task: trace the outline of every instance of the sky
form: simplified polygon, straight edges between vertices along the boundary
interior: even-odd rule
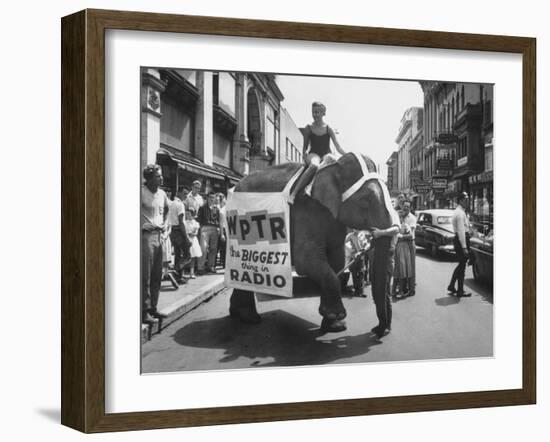
[[[312,101],[321,101],[327,108],[324,121],[337,132],[338,141],[344,150],[359,152],[369,156],[380,168],[380,173],[385,177],[387,169],[385,163],[393,151],[397,150],[396,139],[403,114],[409,108],[415,106],[423,106],[423,95],[419,82],[411,81],[385,80],[278,75],[277,82],[285,98],[282,104],[289,112],[298,127],[303,127],[312,122],[311,105]]]

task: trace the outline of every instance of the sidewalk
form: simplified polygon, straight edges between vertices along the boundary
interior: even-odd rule
[[[225,289],[223,269],[219,269],[217,274],[212,274],[197,276],[196,279],[189,279],[187,283],[180,285],[176,290],[168,280],[163,281],[162,284],[157,308],[160,313],[168,316],[157,324],[147,325],[142,325],[142,335],[141,339],[142,343],[150,339],[153,334],[159,333],[170,324],[179,319],[188,312]]]
[[[180,285],[176,290],[168,280],[162,282],[158,305],[159,312],[168,316],[157,324],[147,325],[142,325],[142,334],[141,339],[142,343],[151,339],[152,335],[161,333],[163,329],[183,316],[188,312],[219,293],[225,289],[223,269],[217,269],[218,273],[199,276],[195,279],[189,279],[187,284]],[[315,283],[307,277],[299,276],[293,271],[294,288],[294,297],[307,297],[311,296],[315,297],[319,296],[319,289]],[[258,302],[262,302],[280,298],[279,296],[256,293],[256,298]]]

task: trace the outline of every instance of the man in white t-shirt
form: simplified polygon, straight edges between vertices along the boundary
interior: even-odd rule
[[[169,201],[165,192],[159,188],[162,183],[162,174],[160,166],[154,164],[146,166],[143,172],[145,183],[141,192],[141,232],[142,244],[141,257],[142,289],[142,323],[155,323],[162,315],[157,311],[157,307],[162,277],[163,248],[161,236],[166,228],[166,221],[169,211]]]
[[[174,264],[178,282],[181,284],[186,282],[183,278],[183,268],[189,257],[189,252],[190,240],[187,234],[184,220],[185,218],[185,207],[183,203],[178,197],[174,195],[175,191],[172,195],[172,199],[169,203],[169,208],[168,221],[171,226],[170,238],[174,251]]]

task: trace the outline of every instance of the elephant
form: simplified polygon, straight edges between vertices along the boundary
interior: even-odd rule
[[[377,170],[374,163],[369,157],[352,153],[346,153],[333,163],[322,167],[318,170],[312,185],[311,196],[301,191],[290,207],[290,223],[291,261],[297,273],[308,277],[319,285],[321,291],[319,312],[322,317],[321,330],[325,332],[338,332],[346,329],[346,311],[341,298],[341,284],[337,273],[345,266],[345,238],[348,228],[367,230],[374,228],[387,229],[395,224],[395,212],[389,201],[387,190],[381,187],[386,185],[375,177],[359,182],[366,172],[374,174]],[[373,292],[379,323],[372,331],[381,332],[391,328],[391,306],[385,292],[391,237],[383,236],[374,240]],[[253,172],[241,180],[235,188],[234,192],[274,192],[281,191],[302,165],[298,163],[286,163]],[[238,289],[234,289],[230,299],[229,312],[232,317],[248,323],[256,323],[260,321],[253,292]],[[344,200],[343,196],[355,183],[356,191]]]

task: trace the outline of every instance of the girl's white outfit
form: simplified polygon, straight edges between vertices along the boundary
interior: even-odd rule
[[[202,257],[202,250],[199,243],[197,235],[200,227],[199,223],[194,219],[192,220],[185,220],[185,224],[187,233],[191,240],[190,253],[191,258],[197,258]]]

